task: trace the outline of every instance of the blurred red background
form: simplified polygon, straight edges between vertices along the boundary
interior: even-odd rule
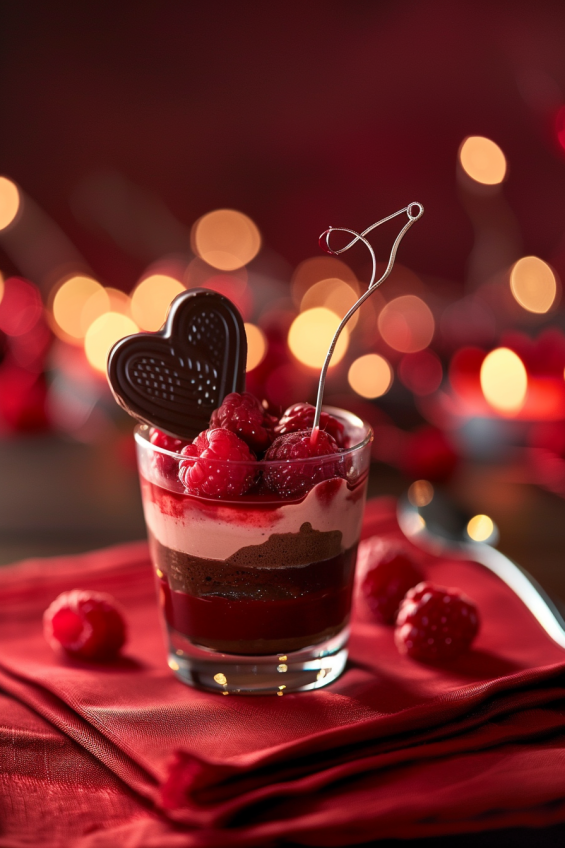
[[[89,274],[106,287],[129,293],[152,270],[168,271],[185,285],[210,284],[210,274],[231,288],[268,340],[267,357],[249,375],[250,388],[282,407],[292,400],[313,400],[318,370],[292,355],[287,345],[288,328],[303,305],[290,299],[290,282],[299,263],[319,255],[318,235],[330,225],[361,229],[415,200],[427,211],[400,246],[398,272],[367,305],[343,361],[331,371],[326,396],[347,405],[352,399],[376,426],[375,460],[396,466],[404,476],[394,480],[380,472],[378,491],[401,491],[411,478],[452,475],[460,455],[492,463],[520,445],[519,475],[565,495],[565,319],[559,296],[565,273],[565,51],[565,8],[561,2],[410,2],[190,4],[181,1],[97,3],[95,7],[59,2],[29,6],[8,0],[1,8],[0,173],[20,188],[25,216],[0,231],[0,271],[7,281],[0,306],[0,436],[48,428],[90,447],[82,454],[96,483],[88,507],[100,515],[101,496],[120,466],[110,462],[105,480],[92,452],[119,454],[128,468],[128,497],[134,497],[131,424],[113,402],[100,370],[89,368],[79,343],[71,346],[52,320],[53,295],[67,270]],[[226,207],[247,214],[262,235],[262,250],[245,271],[225,275],[194,259],[193,225],[205,214]],[[484,399],[478,373],[488,352],[499,346],[512,348],[527,370],[528,388],[522,407],[503,411]],[[509,273],[516,259],[536,255],[557,273],[557,297],[547,313],[524,310],[510,294]],[[385,304],[400,295],[417,295],[433,315],[431,342],[404,347],[387,342],[381,318]],[[484,136],[499,145],[508,163],[502,184],[483,187],[463,175],[457,155],[468,136]],[[368,353],[386,362],[380,394],[355,396],[348,368]],[[11,335],[10,322],[29,289],[28,282],[9,282],[11,274],[29,280],[41,293],[46,310],[24,334]],[[495,486],[477,480],[472,510],[484,512],[507,506],[498,524],[516,515],[515,489],[494,498]],[[55,441],[39,447],[33,463],[47,463],[34,482],[59,474],[59,505],[76,466],[58,456],[56,469],[48,463]],[[114,506],[112,537],[77,531],[76,548],[119,538],[127,520]],[[379,261],[386,261],[399,219],[372,238]],[[345,257],[362,285],[368,280],[367,255],[356,249]],[[30,492],[22,489],[22,500],[6,497],[7,515],[22,515]],[[126,535],[143,533],[139,510]],[[46,552],[45,533],[36,544]]]
[[[491,137],[503,148],[510,166],[506,194],[518,221],[525,250],[562,265],[565,248],[562,197],[565,186],[565,159],[554,125],[565,92],[565,9],[561,2],[491,2],[432,0],[425,2],[288,3],[276,7],[260,4],[124,2],[98,2],[95,7],[59,2],[29,6],[13,2],[2,3],[2,73],[0,154],[3,172],[22,186],[61,226],[101,278],[115,287],[130,289],[145,266],[167,247],[178,247],[179,230],[169,235],[171,243],[117,245],[78,199],[85,182],[104,171],[116,172],[162,201],[184,228],[213,207],[234,207],[248,214],[260,227],[266,244],[294,264],[315,252],[317,235],[329,224],[360,228],[415,198],[425,203],[426,216],[403,246],[402,261],[419,272],[462,280],[473,238],[471,225],[460,203],[454,177],[457,149],[469,133]],[[2,256],[2,269],[16,271],[8,257]]]

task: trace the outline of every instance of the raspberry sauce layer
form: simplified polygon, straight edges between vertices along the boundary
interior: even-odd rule
[[[167,625],[193,643],[216,651],[247,656],[288,653],[321,643],[340,633],[349,621],[355,562],[366,488],[366,473],[353,486],[340,477],[322,481],[300,499],[286,499],[256,494],[229,501],[205,499],[170,489],[141,477],[143,504],[162,606]]]
[[[154,537],[150,537],[153,558],[157,568],[160,597],[167,625],[197,644],[223,652],[244,655],[283,654],[325,641],[338,633],[348,624],[357,546],[344,551],[340,550],[340,533],[319,534],[306,524],[298,534],[283,534],[270,538],[267,543],[242,550],[226,561],[206,560],[177,552],[162,546]]]

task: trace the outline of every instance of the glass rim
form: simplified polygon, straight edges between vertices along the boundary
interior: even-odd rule
[[[330,454],[313,457],[270,460],[253,459],[249,460],[228,460],[231,465],[249,466],[257,464],[262,467],[286,463],[317,464],[339,460],[359,453],[373,441],[374,434],[371,426],[352,412],[331,406],[324,406],[322,410],[329,413],[340,419],[344,419],[354,426],[367,431],[362,441],[351,447],[342,450],[337,454]],[[134,437],[137,444],[144,448],[148,448],[152,451],[179,461],[200,462],[224,464],[226,460],[207,458],[182,456],[182,453],[169,450],[153,444],[149,441],[148,434],[154,425],[139,423],[134,428]]]

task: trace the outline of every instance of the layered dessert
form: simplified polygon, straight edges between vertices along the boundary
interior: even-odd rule
[[[108,358],[108,379],[117,402],[139,422],[136,438],[144,508],[162,608],[169,633],[169,665],[185,683],[226,694],[301,691],[327,685],[341,674],[347,660],[347,640],[356,554],[363,512],[372,436],[370,428],[350,413],[322,409],[325,381],[338,338],[350,317],[391,272],[400,240],[424,210],[415,202],[358,233],[348,228],[328,228],[320,237],[320,246],[330,254],[339,255],[361,241],[371,252],[372,274],[368,289],[349,310],[335,332],[321,370],[316,407],[298,402],[278,418],[244,388],[247,356],[246,330],[241,315],[225,296],[203,288],[182,292],[172,303],[164,326],[156,333],[139,333],[116,342]],[[378,280],[375,253],[365,237],[376,227],[405,212],[408,219],[395,240],[386,269]],[[330,248],[330,237],[338,231],[354,237],[339,249]]]
[[[369,430],[352,414],[335,411],[325,414],[316,449],[310,448],[311,431],[291,429],[302,425],[307,405],[302,403],[299,415],[270,421],[262,411],[264,427],[227,437],[219,415],[210,422],[224,433],[203,440],[203,433],[191,445],[175,443],[147,427],[138,428],[137,441],[143,502],[160,599],[172,644],[180,649],[194,646],[236,656],[284,655],[346,635],[350,612],[357,544],[361,528],[369,460]],[[213,454],[240,441],[245,434],[250,455],[228,459]],[[229,462],[230,477],[222,476]]]

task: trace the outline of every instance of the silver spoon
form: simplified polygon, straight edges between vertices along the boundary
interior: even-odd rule
[[[410,496],[410,491],[398,500],[397,517],[402,532],[417,546],[429,553],[474,561],[479,563],[498,576],[520,599],[535,617],[546,632],[557,644],[565,649],[565,621],[556,605],[533,577],[490,544],[471,540],[466,531],[467,519],[450,502],[428,484],[431,495],[430,499],[424,498],[427,502],[418,506],[418,499]]]

